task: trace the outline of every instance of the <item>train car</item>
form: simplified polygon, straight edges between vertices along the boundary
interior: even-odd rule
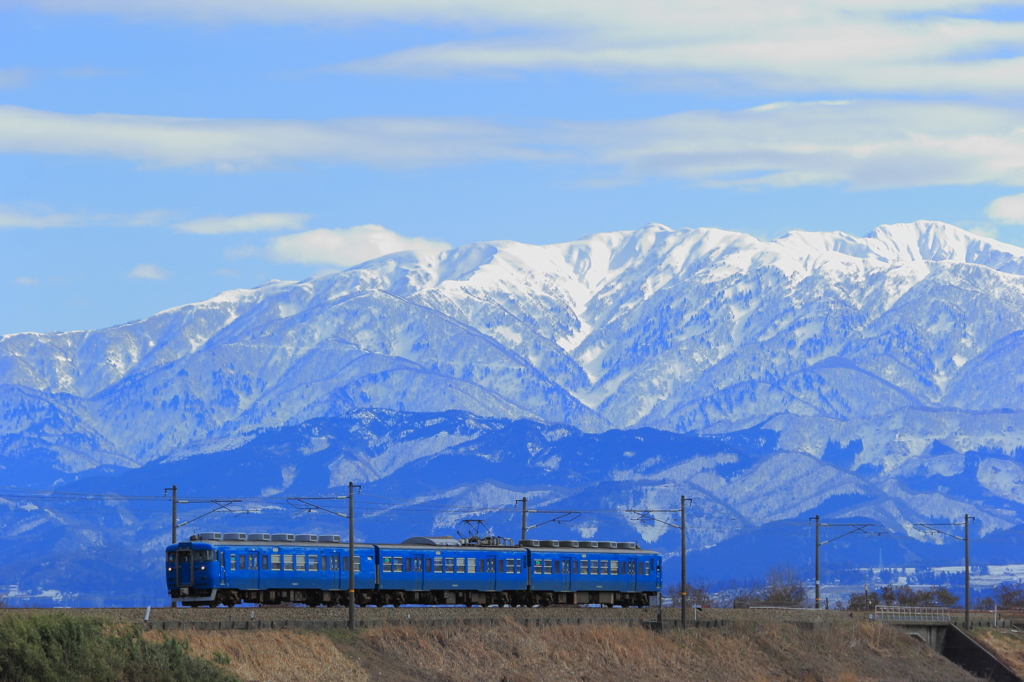
[[[311,606],[347,603],[349,572],[348,546],[336,536],[295,535],[289,534],[201,533],[188,541],[169,546],[166,553],[167,585],[172,599],[193,606],[222,604],[232,606],[243,602],[269,604],[304,603]],[[374,546],[360,543],[355,546],[354,574],[357,592],[371,593],[375,590],[374,569]]]
[[[415,537],[398,544],[357,544],[355,548],[355,600],[358,605],[475,605],[546,606],[556,604],[646,606],[661,590],[661,558],[658,553],[641,549],[633,543],[527,540],[516,545],[487,538],[469,544],[449,537],[437,538]],[[187,542],[167,547],[167,583],[172,599],[194,606],[209,605],[303,603],[311,606],[347,604],[348,549],[337,536],[202,533]]]

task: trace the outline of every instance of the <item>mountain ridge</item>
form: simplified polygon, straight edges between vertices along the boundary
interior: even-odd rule
[[[472,244],[442,252],[390,254],[341,272],[233,291],[105,330],[0,336],[0,436],[29,435],[45,413],[55,426],[37,430],[37,447],[56,447],[60,431],[93,434],[93,458],[76,462],[71,445],[59,455],[70,469],[125,459],[139,462],[247,431],[365,407],[418,411],[458,409],[483,415],[569,423],[588,431],[643,426],[679,431],[716,432],[813,416],[832,433],[832,422],[880,418],[907,409],[1024,411],[1024,399],[1016,373],[1024,318],[1024,251],[941,223],[922,222],[880,226],[861,239],[840,233],[790,233],[770,242],[710,227],[675,231],[654,223],[638,230],[596,234],[563,244],[538,246],[509,241]],[[127,418],[140,427],[126,436],[116,423]],[[865,454],[882,464],[887,452]],[[1007,389],[992,395],[992,382]]]

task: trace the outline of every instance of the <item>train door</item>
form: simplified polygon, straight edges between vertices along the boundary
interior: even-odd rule
[[[412,591],[423,591],[424,587],[426,556],[421,554],[415,554],[412,558],[412,572],[413,582]]]
[[[192,586],[194,582],[194,563],[192,560],[192,553],[190,549],[179,549],[176,554],[176,561],[175,572],[177,579],[177,585],[179,588]]]
[[[628,591],[633,592],[637,592],[638,572],[638,561],[634,558],[632,559],[628,559],[627,561]]]
[[[330,590],[348,591],[348,575],[347,566],[348,556],[345,557],[345,565],[343,568],[340,553],[334,551],[328,555],[328,569],[330,573]]]
[[[559,591],[564,592],[568,592],[572,590],[571,581],[571,575],[572,561],[568,558],[555,559],[559,564],[558,568],[560,572],[561,584]]]

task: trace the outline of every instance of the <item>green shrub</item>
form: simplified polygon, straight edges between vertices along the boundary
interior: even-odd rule
[[[186,642],[169,638],[157,643],[145,640],[137,626],[113,625],[98,618],[74,616],[70,614],[50,613],[29,615],[11,614],[0,615],[0,682],[228,682],[237,679],[220,666],[192,655]]]

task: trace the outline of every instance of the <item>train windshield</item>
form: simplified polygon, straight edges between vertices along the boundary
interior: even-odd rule
[[[198,562],[205,561],[212,561],[216,559],[216,554],[214,550],[193,550],[194,561]]]

